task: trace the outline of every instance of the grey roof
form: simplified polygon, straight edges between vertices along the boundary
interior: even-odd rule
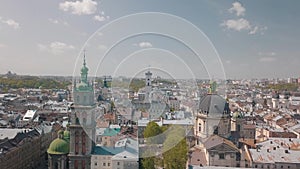
[[[300,163],[300,139],[294,138],[291,139],[287,138],[268,138],[270,139],[255,145],[259,148],[257,149],[249,149],[253,162],[258,163]]]
[[[98,145],[93,148],[92,156],[93,155],[108,155],[113,156],[120,153],[124,151],[127,151],[133,154],[137,154],[138,150],[136,148],[130,147],[114,147],[100,146]]]
[[[239,151],[239,149],[230,141],[217,135],[213,135],[207,139],[204,143],[204,147],[207,149],[210,149],[219,145],[224,144],[228,145],[228,146],[237,151]]]
[[[207,95],[201,99],[199,105],[199,109],[200,113],[205,114],[206,114],[209,116],[216,116],[225,114],[229,114],[230,112],[229,106],[226,100],[220,96],[215,94],[209,94]]]

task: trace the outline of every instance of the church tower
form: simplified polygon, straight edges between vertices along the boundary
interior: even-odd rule
[[[230,113],[229,104],[224,98],[219,95],[217,95],[216,88],[216,84],[214,81],[212,84],[211,82],[209,93],[201,99],[199,104],[198,111],[195,115],[196,119],[195,117],[194,133],[198,138],[198,142],[202,140],[204,140],[212,135],[217,135],[225,138],[229,138],[231,133],[230,117]]]
[[[148,101],[149,99],[150,94],[152,90],[152,83],[151,85],[152,78],[151,80],[152,76],[152,73],[150,71],[149,69],[149,71],[145,73],[145,79],[146,77],[145,82],[145,93],[146,95],[145,100]]]
[[[94,110],[95,106],[94,99],[94,92],[93,85],[88,80],[88,69],[86,65],[85,54],[84,55],[83,65],[81,69],[81,75],[79,83],[74,82],[73,91],[74,104],[72,108],[71,117],[71,123],[69,127],[70,131],[70,141],[69,162],[69,169],[90,169],[91,155],[94,146],[95,134],[95,114]]]

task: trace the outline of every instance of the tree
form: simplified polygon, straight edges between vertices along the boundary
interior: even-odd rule
[[[184,128],[180,126],[176,126],[168,129],[172,131],[168,131],[167,137],[164,143],[163,144],[164,153],[163,154],[164,167],[167,169],[184,169],[186,166],[187,158],[188,146],[186,140],[184,136],[185,132]]]
[[[143,153],[144,158],[142,160],[142,168],[145,169],[151,169],[155,168],[155,155],[153,151],[150,150],[152,149],[148,149],[147,151]]]
[[[162,133],[162,130],[158,124],[152,121],[153,122],[149,122],[146,127],[143,134],[144,134],[144,138],[146,139],[148,145],[149,144],[156,144],[160,143],[160,139],[157,139],[159,138],[154,136],[157,136]]]

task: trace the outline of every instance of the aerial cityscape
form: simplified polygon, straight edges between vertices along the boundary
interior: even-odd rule
[[[0,169],[199,169],[203,168],[216,169],[231,168],[300,169],[300,71],[299,67],[300,21],[299,2],[274,0],[230,1],[195,0],[190,1],[168,0],[163,1],[127,0],[122,1],[110,0],[49,0],[45,1],[32,0],[28,1],[0,1]]]

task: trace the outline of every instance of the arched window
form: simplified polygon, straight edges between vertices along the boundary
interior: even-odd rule
[[[86,125],[87,118],[87,114],[88,113],[84,112],[82,114],[82,124],[85,125]]]
[[[199,122],[198,127],[199,132],[202,132],[202,124],[200,123]]]
[[[86,134],[83,130],[82,135],[82,154],[85,155],[86,153]]]
[[[241,130],[241,125],[239,123],[237,126],[237,131],[240,132]]]
[[[218,135],[219,131],[218,132],[219,127],[218,126],[214,126],[213,129],[214,129],[213,134]]]
[[[58,169],[58,162],[55,162],[54,169]]]
[[[74,169],[78,169],[78,162],[79,161],[75,160],[74,165]]]
[[[83,169],[87,168],[85,166],[85,160],[82,160],[82,169]]]
[[[79,152],[79,133],[77,130],[75,133],[75,154],[78,154]]]
[[[83,102],[85,105],[87,98],[86,100],[86,96],[84,96]]]

